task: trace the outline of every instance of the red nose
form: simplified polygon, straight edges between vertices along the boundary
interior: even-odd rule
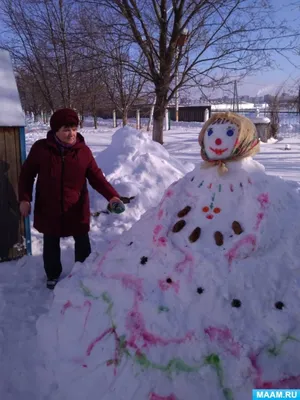
[[[222,140],[219,138],[218,137],[215,141],[216,146],[217,145],[221,145],[222,144]]]

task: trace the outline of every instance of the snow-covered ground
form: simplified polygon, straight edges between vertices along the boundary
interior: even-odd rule
[[[120,131],[113,137],[116,130],[111,127],[111,121],[100,121],[100,127],[96,130],[88,126],[81,130],[99,165],[110,180],[124,196],[135,196],[126,213],[120,216],[102,214],[92,219],[91,234],[93,253],[90,258],[91,262],[99,257],[108,246],[108,242],[119,236],[123,231],[127,230],[151,207],[157,206],[166,188],[172,183],[193,169],[193,164],[200,163],[200,151],[197,141],[200,125],[194,123],[188,124],[173,124],[172,130],[165,133],[165,144],[164,148],[152,142],[149,133],[144,132],[134,139],[131,130]],[[14,262],[0,264],[0,400],[36,400],[47,399],[43,395],[45,386],[49,384],[49,377],[37,346],[36,329],[36,321],[50,308],[54,294],[46,289],[42,264],[42,239],[40,234],[33,230],[32,235],[32,243],[33,255]],[[268,174],[277,175],[289,180],[300,181],[300,135],[289,130],[280,132],[281,140],[275,143],[262,144],[260,153],[254,158],[265,166]],[[62,260],[64,268],[64,276],[70,273],[73,266],[73,244],[71,239],[64,239],[62,243]],[[47,127],[40,124],[29,124],[27,131],[27,150],[29,150],[34,141],[45,136]],[[95,193],[91,191],[91,205],[94,212],[104,210],[107,204]],[[53,343],[53,338],[49,337],[49,348]],[[285,150],[286,143],[291,146],[291,150]],[[51,389],[55,392],[55,382]],[[120,137],[122,133],[128,138]]]

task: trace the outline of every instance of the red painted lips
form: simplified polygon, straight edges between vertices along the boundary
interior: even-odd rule
[[[228,148],[222,149],[213,149],[211,146],[210,149],[212,151],[217,155],[222,155],[226,150],[227,152]]]

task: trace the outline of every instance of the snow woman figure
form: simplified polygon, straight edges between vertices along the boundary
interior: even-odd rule
[[[229,113],[215,113],[204,125],[199,136],[199,143],[201,147],[201,156],[205,162],[204,166],[218,165],[220,174],[222,175],[228,171],[225,163],[232,161],[237,161],[247,157],[253,157],[259,150],[259,141],[255,126],[249,119],[244,116],[228,112]]]
[[[203,162],[167,189],[158,205],[148,211],[95,261],[91,262],[87,269],[79,269],[57,287],[53,304],[48,315],[43,316],[38,323],[39,340],[47,356],[46,364],[55,388],[48,399],[101,400],[243,400],[251,398],[252,390],[258,388],[300,388],[300,320],[299,315],[300,293],[300,234],[299,230],[300,210],[300,185],[266,174],[263,166],[251,158],[259,151],[259,142],[254,125],[245,117],[230,113],[218,113],[205,123],[199,135]],[[54,339],[49,346],[49,337]]]

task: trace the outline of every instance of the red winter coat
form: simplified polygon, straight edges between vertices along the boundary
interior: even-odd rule
[[[89,197],[86,178],[94,189],[109,201],[113,196],[120,197],[114,189],[105,178],[102,172],[98,167],[89,147],[85,143],[83,138],[78,132],[77,142],[73,147],[67,148],[62,152],[51,131],[47,135],[47,139],[38,140],[33,145],[27,158],[22,167],[19,182],[19,201],[32,201],[32,195],[34,180],[37,174],[36,191],[34,213],[34,226],[40,233],[61,237],[82,235],[87,233],[90,228],[90,212]]]

